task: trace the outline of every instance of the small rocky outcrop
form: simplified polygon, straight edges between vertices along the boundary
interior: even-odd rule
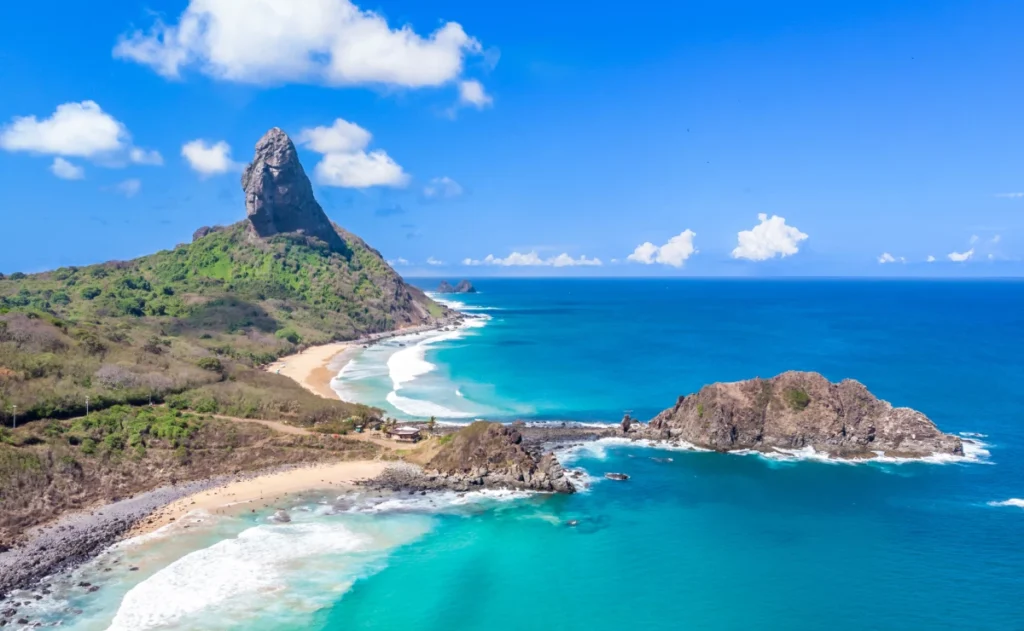
[[[907,408],[896,408],[872,395],[862,383],[848,379],[834,384],[818,373],[790,371],[769,379],[755,379],[732,383],[718,383],[706,386],[695,394],[680,397],[675,406],[661,413],[646,426],[636,426],[637,432],[656,439],[682,440],[700,447],[721,451],[745,449],[769,451],[774,448],[797,449],[809,447],[836,457],[869,458],[880,452],[890,456],[914,458],[940,453],[962,456],[964,447],[958,437],[942,433],[923,413]]]
[[[542,453],[538,446],[527,447],[521,433],[514,427],[495,422],[478,421],[454,433],[434,456],[421,470],[412,471],[408,468],[397,467],[388,471],[374,482],[375,486],[401,490],[445,490],[468,491],[488,488],[526,490],[565,493],[574,493],[576,489],[568,479],[562,467],[552,453]]]
[[[477,293],[476,289],[469,281],[464,279],[454,286],[453,286],[447,281],[442,281],[437,289],[437,293]]]
[[[346,249],[345,243],[316,200],[309,180],[298,158],[295,146],[285,132],[275,127],[268,131],[257,143],[253,161],[245,169],[241,177],[250,229],[255,235],[265,238],[284,233],[294,233],[316,238],[328,244],[333,250],[341,252]]]
[[[193,233],[192,240],[194,242],[210,234],[226,230],[224,226],[203,226],[198,229]]]

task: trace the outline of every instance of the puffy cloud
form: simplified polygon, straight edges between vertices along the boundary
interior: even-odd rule
[[[807,239],[808,235],[794,227],[786,224],[784,218],[773,214],[770,219],[767,214],[761,212],[758,216],[760,223],[752,229],[738,232],[738,245],[732,252],[732,257],[746,259],[754,261],[763,261],[777,256],[784,257],[798,253],[799,249],[798,244],[802,241]]]
[[[692,230],[687,229],[672,238],[662,246],[657,246],[650,242],[646,242],[636,247],[633,253],[628,256],[626,260],[645,264],[659,263],[674,267],[681,268],[692,255],[698,252],[695,248],[693,242],[696,235]]]
[[[482,84],[476,80],[465,80],[459,82],[458,86],[459,90],[459,98],[460,104],[472,106],[478,109],[483,109],[493,103],[493,98],[487,94]]]
[[[427,261],[426,261],[428,265],[436,266],[440,266],[445,264],[444,261],[434,258],[436,257],[430,256],[432,257],[428,257]]]
[[[231,148],[224,140],[211,144],[204,140],[198,139],[184,144],[181,151],[182,156],[187,160],[192,169],[204,176],[221,174],[240,169],[242,165],[233,161],[231,157]]]
[[[535,250],[527,253],[512,252],[509,256],[502,258],[491,255],[479,260],[469,258],[463,259],[463,264],[472,266],[487,265],[511,267],[524,266],[542,266],[559,267],[582,266],[602,266],[602,261],[597,258],[589,258],[585,256],[574,258],[565,253],[549,258],[541,258]]]
[[[141,189],[141,181],[138,179],[128,179],[121,182],[114,187],[115,191],[129,198],[134,197]]]
[[[885,252],[878,257],[879,264],[886,264],[899,262],[904,264],[906,261],[905,257],[896,257],[891,254],[887,252]]]
[[[366,188],[374,186],[387,186],[400,187],[406,185],[409,179],[400,166],[381,149],[368,153],[363,152],[348,154],[327,154],[315,168],[315,172],[318,182],[325,185],[349,188]]]
[[[932,255],[930,255],[926,258],[926,262],[930,263],[934,263],[936,261],[936,257]]]
[[[317,181],[324,185],[348,188],[366,188],[374,186],[402,187],[408,183],[409,177],[397,163],[383,150],[365,151],[372,138],[371,133],[357,124],[339,118],[329,127],[321,126],[302,130],[298,136],[299,143],[324,156],[314,169]]]
[[[126,126],[105,111],[93,100],[70,102],[59,105],[49,117],[41,119],[35,116],[17,116],[7,125],[0,129],[0,148],[12,152],[27,152],[37,154],[82,158],[92,160],[104,166],[121,166],[127,161],[139,164],[162,164],[162,158],[158,152],[145,150],[132,146],[131,136]]]
[[[356,124],[337,118],[330,127],[320,126],[301,130],[297,138],[298,142],[321,154],[336,153],[351,153],[361,151],[368,146],[372,138],[372,134],[367,130]]]
[[[58,156],[54,160],[50,168],[51,172],[58,178],[68,180],[77,180],[84,179],[84,169],[70,162],[63,158]]]
[[[114,56],[146,65],[166,78],[179,79],[183,69],[192,67],[215,79],[254,84],[306,83],[334,86],[380,84],[414,88],[443,85],[460,78],[467,55],[483,54],[480,42],[468,35],[458,23],[446,22],[427,37],[419,35],[408,25],[392,29],[382,15],[356,7],[350,0],[246,0],[192,0],[174,25],[157,20],[148,32],[138,30],[122,36],[113,51]]]
[[[464,191],[462,186],[452,179],[446,176],[432,178],[424,188],[422,192],[423,197],[428,200],[445,199],[450,199],[458,197],[462,195]]]
[[[973,257],[975,250],[972,248],[962,253],[954,252],[950,252],[947,256],[950,261],[957,262],[965,262],[969,260]]]
[[[129,158],[132,163],[143,165],[148,165],[159,166],[163,165],[163,157],[157,150],[147,150],[133,146],[129,153]]]
[[[17,117],[0,132],[0,147],[8,151],[25,151],[34,153],[89,158],[110,154],[123,150],[131,140],[126,127],[104,111],[93,101],[84,101],[79,103],[72,102],[59,105],[50,117],[40,120],[33,116]]]

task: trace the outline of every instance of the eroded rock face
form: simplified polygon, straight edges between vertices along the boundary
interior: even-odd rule
[[[769,379],[755,379],[732,383],[718,383],[703,387],[698,393],[680,397],[675,406],[656,416],[645,429],[656,437],[687,441],[698,446],[721,451],[744,449],[769,450],[773,448],[798,449],[807,447],[839,457],[872,457],[878,452],[900,457],[922,457],[936,453],[962,455],[964,447],[958,437],[942,433],[923,413],[907,408],[896,408],[872,395],[863,384],[853,380],[831,383],[818,373],[790,371]]]
[[[325,242],[334,250],[343,251],[345,244],[316,200],[310,182],[303,169],[292,141],[281,129],[275,127],[267,132],[257,143],[253,162],[246,167],[242,177],[248,220],[253,233],[264,238],[284,233],[295,233],[317,238]]]
[[[388,470],[373,482],[373,486],[398,490],[444,490],[467,491],[487,488],[528,490],[564,493],[572,493],[576,490],[569,480],[560,464],[552,453],[541,453],[539,449],[527,448],[519,431],[515,428],[495,422],[478,421],[457,432],[423,468],[395,467]]]

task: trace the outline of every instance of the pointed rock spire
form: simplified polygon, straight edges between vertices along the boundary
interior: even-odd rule
[[[283,233],[297,233],[321,239],[334,249],[340,251],[345,250],[345,244],[316,200],[309,180],[298,158],[294,144],[285,132],[276,127],[269,130],[256,144],[254,160],[244,170],[241,183],[245,194],[247,214],[251,230],[257,235],[264,238]]]

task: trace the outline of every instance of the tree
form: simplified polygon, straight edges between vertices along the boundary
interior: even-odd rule
[[[436,418],[432,415],[427,422],[427,427],[428,431],[432,432],[434,429],[436,425]]]

